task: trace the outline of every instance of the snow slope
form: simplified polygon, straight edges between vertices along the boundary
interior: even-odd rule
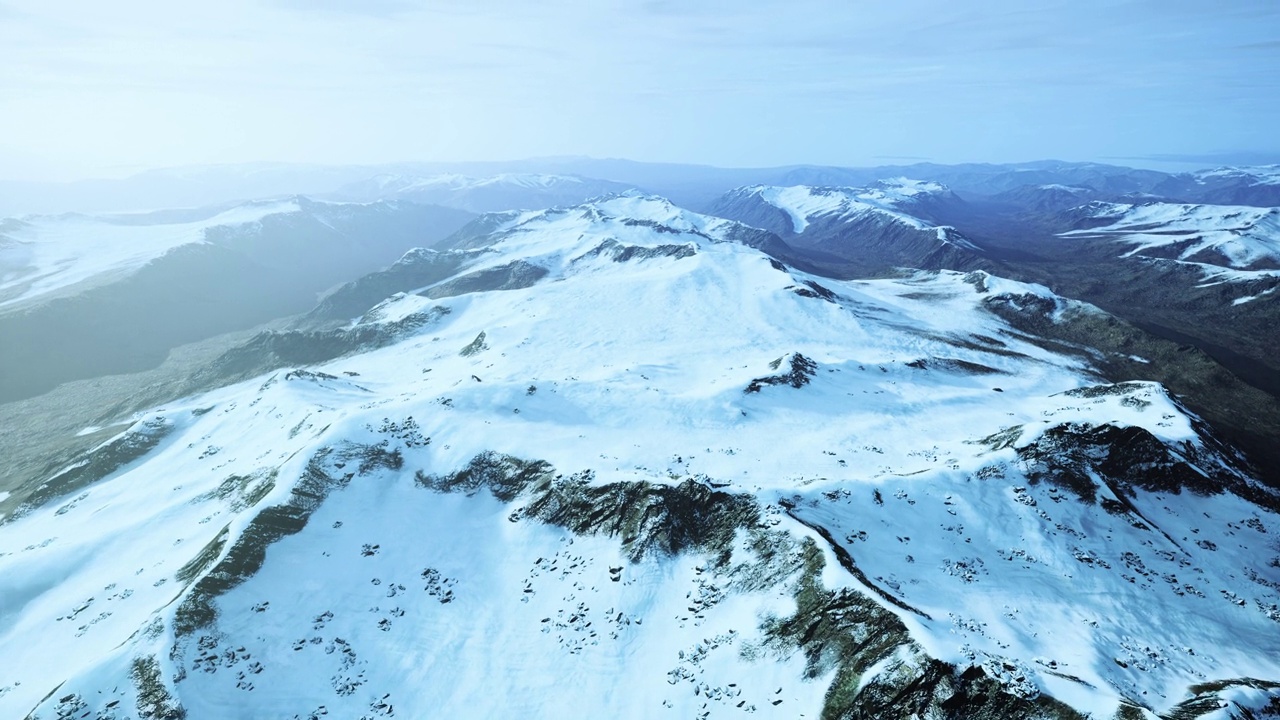
[[[837,262],[845,265],[844,274],[874,276],[896,268],[954,269],[959,270],[987,269],[991,267],[983,251],[953,227],[938,224],[927,218],[963,202],[940,184],[902,178],[882,181],[864,188],[797,186],[750,186],[731,191],[712,204],[708,212],[773,232],[818,262]]]
[[[913,203],[928,194],[947,193],[946,188],[936,183],[901,178],[893,181],[882,181],[866,188],[838,188],[803,186],[778,187],[768,186],[755,186],[732,191],[735,196],[754,196],[786,213],[792,221],[791,231],[798,235],[804,233],[809,226],[819,219],[846,221],[873,214],[886,215],[907,226],[918,229],[933,228],[932,224],[910,214]]]
[[[199,220],[155,223],[137,222],[139,216],[120,215],[88,216],[82,215],[36,216],[7,221],[0,225],[0,308],[46,297],[84,283],[101,281],[129,273],[176,247],[203,242],[206,229],[222,226],[241,226],[257,222],[269,215],[299,211],[296,200],[279,201],[244,204]]]
[[[1196,205],[1157,203],[1135,205],[1104,203],[1094,203],[1080,210],[1100,226],[1066,232],[1062,236],[1070,238],[1111,240],[1132,247],[1122,257],[1155,257],[1198,266],[1208,280],[1239,281],[1280,275],[1280,209],[1237,206]]]
[[[0,715],[54,717],[198,717],[809,717],[929,671],[929,656],[1000,679],[1007,695],[1030,702],[1046,693],[1096,717],[1110,717],[1122,703],[1164,711],[1193,696],[1195,683],[1240,678],[1280,679],[1280,571],[1273,564],[1280,519],[1219,486],[1253,487],[1200,433],[1199,424],[1156,384],[1103,385],[1079,357],[1054,354],[989,311],[995,305],[1043,313],[1047,323],[1097,311],[1035,287],[979,273],[920,273],[907,279],[831,282],[793,271],[745,243],[742,225],[681,210],[660,198],[631,194],[569,209],[509,217],[461,274],[523,262],[547,270],[533,286],[439,297],[399,294],[361,321],[403,329],[401,342],[308,368],[275,373],[155,409],[49,487],[50,498],[0,525]],[[617,513],[671,493],[704,502],[688,525],[608,524],[569,501],[628,487]],[[1093,432],[1120,434],[1141,451],[1117,474],[1106,451],[1071,438]],[[1237,682],[1225,686],[1244,707],[1259,707],[1275,696]],[[1055,463],[1083,467],[1072,486],[1040,471]],[[904,634],[834,631],[866,621]],[[533,482],[506,486],[522,467]],[[699,535],[728,527],[728,539]]]

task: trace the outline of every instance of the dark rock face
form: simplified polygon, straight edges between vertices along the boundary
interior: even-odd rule
[[[714,202],[707,210],[709,214],[734,220],[775,234],[781,237],[794,235],[794,224],[789,213],[763,200],[746,189],[739,189],[726,194]]]
[[[579,535],[604,535],[618,538],[635,563],[650,555],[662,557],[688,552],[725,552],[738,528],[755,526],[759,520],[759,509],[750,497],[727,494],[690,479],[678,485],[657,485],[640,481],[594,485],[590,471],[566,477],[554,475],[551,466],[541,461],[530,462],[489,452],[476,457],[463,469],[447,477],[417,473],[418,485],[440,492],[466,492],[472,494],[483,489],[507,503],[526,493],[529,498],[522,516],[565,528]]]
[[[1034,481],[1045,481],[1076,493],[1083,500],[1091,503],[1097,500],[1097,488],[1090,475],[1101,477],[1120,498],[1131,497],[1139,490],[1178,493],[1185,489],[1203,495],[1220,493],[1239,484],[1239,476],[1225,470],[1218,458],[1202,457],[1203,453],[1188,442],[1175,451],[1142,427],[1118,427],[1114,425],[1088,426],[1073,424],[1061,424],[1047,429],[1035,442],[1017,449],[1019,457],[1029,468],[1028,476]]]
[[[825,563],[822,549],[809,537],[799,542],[787,533],[765,527],[755,498],[717,490],[692,479],[670,486],[641,481],[595,485],[589,470],[564,478],[547,463],[484,452],[455,473],[444,475],[415,474],[418,485],[434,491],[476,493],[487,489],[497,500],[525,503],[510,519],[527,519],[559,526],[579,535],[603,535],[619,539],[633,562],[694,552],[710,557],[709,569],[729,585],[745,590],[760,590],[787,582],[797,604],[793,615],[763,619],[764,645],[756,651],[785,657],[800,652],[806,660],[806,675],[813,680],[835,670],[834,680],[827,692],[822,717],[833,720],[933,717],[955,719],[1076,720],[1083,717],[1053,698],[1018,696],[978,668],[963,669],[929,658],[911,641],[904,623],[873,600],[849,589],[829,590],[820,582]],[[904,659],[895,661],[895,672],[863,683],[865,671],[901,652]],[[750,556],[734,555],[735,537],[746,533]]]
[[[409,333],[435,321],[449,313],[448,307],[435,307],[426,311],[409,315],[395,322],[362,324],[349,329],[270,331],[260,333],[248,341],[228,351],[192,378],[192,388],[206,388],[231,382],[282,367],[322,363],[351,353],[372,350],[392,343]]]
[[[1245,383],[1194,346],[1172,342],[1156,337],[1111,314],[1062,307],[1054,300],[1030,294],[1017,295],[1001,294],[984,298],[982,307],[1003,319],[1031,341],[1053,351],[1077,356],[1094,368],[1100,376],[1113,382],[1148,380],[1162,383],[1185,405],[1209,423],[1227,441],[1246,452],[1247,459],[1223,448],[1215,447],[1232,465],[1243,468],[1263,482],[1269,490],[1233,481],[1232,491],[1269,508],[1280,507],[1275,491],[1280,489],[1280,456],[1274,439],[1280,431],[1280,402],[1267,393]],[[1216,435],[1203,426],[1201,435],[1212,440]]]
[[[549,272],[545,268],[522,261],[517,261],[500,267],[490,268],[463,275],[426,290],[422,294],[427,297],[436,299],[478,292],[520,289],[529,287],[535,284]]]
[[[759,393],[765,386],[774,385],[788,385],[794,388],[798,389],[808,384],[816,372],[818,364],[800,353],[796,353],[789,359],[790,371],[778,375],[768,376],[753,379],[744,390],[745,393]],[[771,367],[776,370],[781,366],[783,357],[771,363]]]
[[[366,475],[379,469],[398,470],[404,462],[398,450],[388,450],[380,445],[345,444],[337,448],[325,448],[315,454],[286,502],[263,510],[255,516],[220,562],[196,581],[175,614],[174,630],[179,640],[211,625],[218,619],[214,600],[242,583],[261,569],[269,546],[282,538],[301,532],[315,511],[334,490],[344,487],[357,475]],[[176,645],[175,652],[180,651],[181,645]]]
[[[927,717],[953,720],[1084,720],[1084,716],[1058,701],[1043,695],[1027,698],[1006,692],[999,682],[986,675],[980,667],[970,667],[962,671],[949,664],[933,659],[919,675],[905,682],[893,683],[872,682],[859,693],[860,701],[850,712],[829,717],[853,720],[871,720],[879,718],[912,718]]]
[[[697,254],[696,246],[692,243],[674,244],[666,244],[648,247],[642,246],[627,245],[611,239],[602,243],[591,250],[574,259],[575,263],[591,258],[602,257],[607,257],[615,262],[622,263],[666,257],[681,259],[691,257]]]
[[[372,307],[397,293],[409,292],[446,280],[458,272],[463,265],[475,257],[471,254],[459,252],[444,252],[426,249],[413,249],[386,269],[369,274],[347,283],[329,294],[298,323],[303,327],[321,327],[335,323],[344,323],[361,316]]]

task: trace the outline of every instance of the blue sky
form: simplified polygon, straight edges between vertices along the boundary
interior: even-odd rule
[[[1280,157],[1280,4],[1266,0],[991,0],[971,3],[937,0],[630,0],[361,0],[92,1],[0,0],[0,179],[118,175],[149,167],[251,161],[370,163],[404,160],[494,160],[568,154],[743,166],[807,163],[858,165],[922,158],[936,161],[1101,160],[1145,164],[1161,158],[1208,165],[1247,152],[1254,161]]]

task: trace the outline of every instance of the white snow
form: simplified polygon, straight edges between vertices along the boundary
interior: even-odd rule
[[[443,495],[415,486],[414,472],[451,473],[483,450],[548,461],[562,474],[593,470],[593,482],[707,479],[758,498],[778,527],[808,538],[814,533],[779,509],[786,499],[799,519],[826,527],[878,587],[929,617],[877,600],[907,623],[916,641],[941,660],[975,665],[1109,717],[1121,697],[1166,709],[1203,679],[1280,676],[1275,587],[1246,579],[1280,580],[1259,549],[1280,531],[1280,520],[1235,497],[1141,493],[1133,501],[1150,527],[1143,529],[1047,485],[1030,485],[1015,451],[982,440],[1011,427],[1020,447],[1061,423],[1143,428],[1165,442],[1199,446],[1190,418],[1159,385],[1138,382],[1089,399],[1061,393],[1099,383],[1078,360],[1048,352],[981,309],[983,300],[1002,293],[1053,298],[1047,289],[981,274],[921,273],[907,279],[835,282],[777,268],[759,251],[724,240],[734,223],[687,212],[659,198],[630,194],[571,209],[525,214],[502,228],[475,268],[524,260],[551,271],[536,286],[428,301],[412,295],[393,298],[367,321],[389,321],[434,305],[451,312],[396,345],[310,368],[327,376],[289,377],[286,370],[155,409],[141,419],[165,418],[175,429],[145,460],[0,528],[0,716],[21,717],[51,693],[133,704],[127,663],[152,653],[190,716],[288,717],[324,706],[332,717],[356,717],[392,704],[401,717],[661,717],[730,716],[751,705],[763,717],[817,717],[830,678],[803,679],[803,657],[757,652],[762,618],[792,610],[788,588],[730,589],[705,612],[690,612],[688,600],[714,583],[697,555],[629,564],[614,537],[580,537],[512,515],[486,493]],[[321,449],[385,442],[404,457],[403,469],[358,475],[321,505],[302,531],[272,544],[260,572],[216,600],[220,618],[207,649],[190,639],[170,661],[173,616],[188,588],[174,574],[224,531],[232,544],[258,510],[283,502]],[[743,392],[752,379],[774,374],[770,362],[799,351],[819,365],[809,385]],[[234,475],[253,485],[274,474],[275,488],[252,507],[215,490]],[[431,444],[413,443],[379,429],[408,417]],[[655,256],[617,261],[606,250],[621,244],[650,248]],[[825,582],[861,587],[828,553]],[[806,280],[837,293],[837,303],[794,292]],[[1091,309],[1056,298],[1058,317]],[[959,369],[947,359],[988,367],[985,373]],[[693,256],[663,255],[661,248],[693,248]],[[482,350],[460,355],[484,331]]]
[[[1280,209],[1272,208],[1154,203],[1138,205],[1121,205],[1098,203],[1090,207],[1096,217],[1112,220],[1111,224],[1100,227],[1063,233],[1064,237],[1089,238],[1110,238],[1133,247],[1123,257],[1134,257],[1152,249],[1177,244],[1187,244],[1179,253],[1178,260],[1186,262],[1199,253],[1212,250],[1224,258],[1225,265],[1209,266],[1206,271],[1226,280],[1242,280],[1279,274],[1277,270],[1253,268],[1260,263],[1280,263]],[[1239,275],[1216,272],[1215,268],[1238,271]]]
[[[103,280],[134,271],[178,246],[203,242],[206,230],[215,226],[253,224],[268,215],[298,211],[296,200],[244,204],[200,221],[168,224],[137,224],[121,222],[121,217],[73,215],[27,217],[7,224],[0,232],[0,308],[47,297],[85,282]]]
[[[1272,165],[1237,167],[1223,167],[1212,170],[1197,172],[1192,175],[1203,184],[1206,179],[1226,178],[1231,179],[1243,179],[1251,184],[1264,185],[1273,185],[1280,184],[1280,165]]]
[[[883,181],[866,188],[843,188],[804,186],[756,186],[740,189],[741,193],[757,195],[766,202],[784,211],[791,217],[794,233],[801,234],[817,218],[835,217],[841,219],[849,219],[868,214],[883,214],[918,230],[935,226],[909,214],[910,205],[921,195],[946,192],[946,188],[936,183],[899,178],[891,181]]]
[[[1273,294],[1276,290],[1276,288],[1272,288],[1257,294],[1238,298],[1233,301],[1232,304],[1237,306]]]

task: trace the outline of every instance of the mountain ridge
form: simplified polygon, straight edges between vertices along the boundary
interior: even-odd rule
[[[531,717],[563,717],[567,701],[582,715],[806,716],[909,717],[917,711],[1023,718],[1174,715],[1211,703],[1256,710],[1268,703],[1280,576],[1246,544],[1280,531],[1276,514],[1243,496],[1273,497],[1159,384],[1107,382],[1099,368],[1108,352],[1065,353],[1033,328],[1103,321],[1105,313],[1037,286],[978,272],[922,271],[894,279],[836,281],[789,268],[741,239],[738,223],[691,213],[653,196],[632,194],[510,220],[472,248],[478,259],[429,287],[520,262],[547,272],[520,287],[392,296],[349,328],[372,335],[395,327],[393,340],[163,404],[40,487],[44,498],[0,524],[0,577],[23,619],[2,636],[16,659],[0,691],[5,711],[109,717],[129,712],[202,716],[231,706],[256,715],[420,716],[425,713],[520,711]],[[47,643],[73,649],[51,665]]]

